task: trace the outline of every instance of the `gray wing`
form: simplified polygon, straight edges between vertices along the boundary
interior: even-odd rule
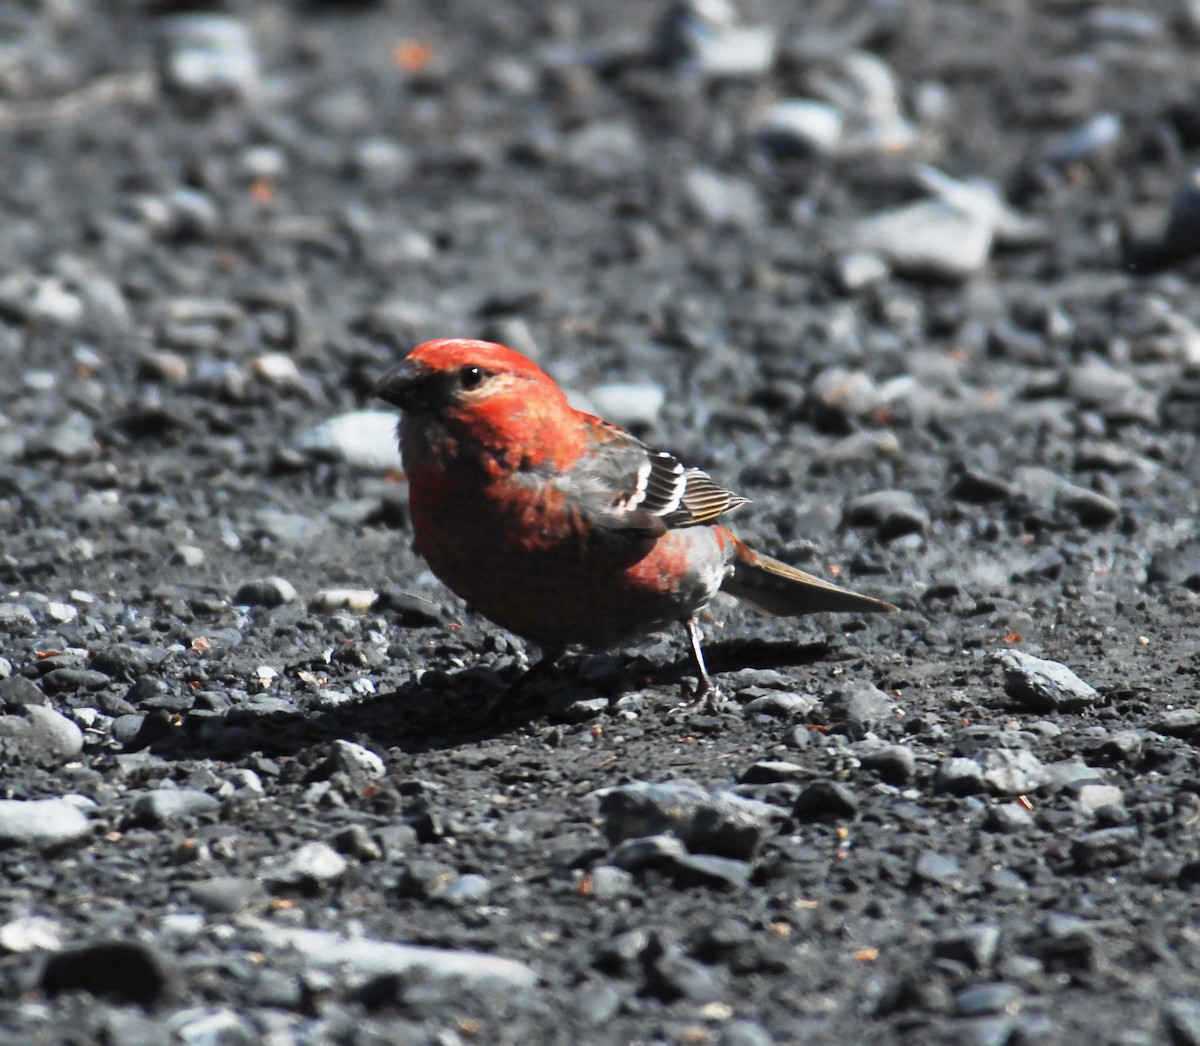
[[[642,536],[658,536],[667,530],[706,524],[748,500],[715,484],[703,470],[687,467],[668,452],[655,451],[617,427],[605,425],[596,430],[592,451],[558,482],[559,490],[598,526]]]

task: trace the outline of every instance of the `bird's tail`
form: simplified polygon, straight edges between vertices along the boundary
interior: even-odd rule
[[[732,575],[727,577],[720,588],[767,616],[796,616],[819,612],[895,612],[899,609],[888,602],[860,594],[838,586],[753,550],[735,538]]]

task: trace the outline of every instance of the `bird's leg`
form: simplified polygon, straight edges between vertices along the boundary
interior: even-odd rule
[[[725,696],[709,675],[703,655],[700,630],[696,617],[692,616],[686,620],[685,625],[689,640],[691,652],[700,681],[700,689],[687,703],[692,704],[702,701],[705,711],[717,712],[725,702]]]
[[[482,716],[488,717],[502,706],[511,707],[520,707],[527,696],[526,692],[530,684],[547,675],[554,667],[564,652],[563,648],[545,650],[541,658],[498,694],[489,700],[482,709]]]
[[[527,689],[530,684],[547,675],[555,666],[564,653],[564,649],[560,647],[545,649],[540,659],[528,669],[504,691],[504,698],[508,698],[516,695]]]

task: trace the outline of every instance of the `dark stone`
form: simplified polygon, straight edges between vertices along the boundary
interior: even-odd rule
[[[806,787],[797,800],[792,813],[801,820],[843,820],[852,818],[858,813],[859,802],[850,789],[840,783],[821,779],[812,783]]]
[[[41,988],[47,995],[54,996],[62,992],[79,990],[120,1002],[129,1002],[149,1006],[162,1001],[171,991],[172,975],[159,953],[145,945],[133,942],[116,941],[98,943],[58,953],[47,961],[41,974]]]

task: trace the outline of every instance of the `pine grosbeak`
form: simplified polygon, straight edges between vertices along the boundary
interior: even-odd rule
[[[375,385],[375,395],[400,409],[399,442],[409,489],[411,522],[417,549],[437,576],[475,611],[540,647],[549,666],[572,644],[595,650],[617,646],[678,622],[685,623],[704,696],[714,704],[720,697],[704,665],[697,615],[721,589],[766,615],[789,616],[825,611],[877,612],[897,609],[888,603],[846,590],[750,549],[715,519],[747,500],[716,485],[705,472],[685,466],[669,453],[656,452],[620,428],[570,406],[561,388],[530,360],[505,346],[478,340],[444,339],[422,343]]]

